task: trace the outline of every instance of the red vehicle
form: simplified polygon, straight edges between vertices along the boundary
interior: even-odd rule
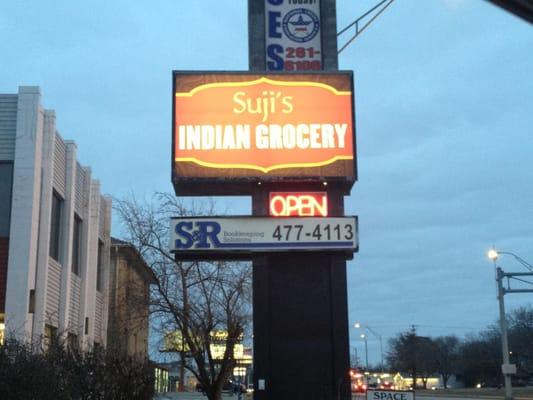
[[[395,390],[395,386],[393,382],[388,381],[384,381],[379,385],[379,389],[388,390]]]
[[[352,382],[351,387],[352,392],[355,393],[366,393],[367,389],[367,385],[361,381],[357,381],[356,383]]]
[[[364,375],[359,372],[356,370],[352,369],[351,371],[350,369],[351,389],[352,393],[366,393],[367,388],[367,384],[366,384],[364,379]]]

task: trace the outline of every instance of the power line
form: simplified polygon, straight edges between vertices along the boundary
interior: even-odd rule
[[[521,281],[521,282],[533,285],[533,282],[529,281],[528,281],[524,279],[513,277],[509,278],[511,279],[515,279],[513,280]]]
[[[347,41],[338,51],[338,55],[346,48],[377,18],[392,4],[394,0],[381,0],[377,5],[373,7],[344,28],[337,33],[338,37],[350,29],[350,28],[355,27],[355,33]],[[359,28],[359,23],[366,17],[370,15],[375,12],[377,13],[371,17],[369,21]]]

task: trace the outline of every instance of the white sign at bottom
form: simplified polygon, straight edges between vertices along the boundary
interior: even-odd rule
[[[379,390],[367,389],[366,400],[415,400],[415,395],[413,391],[405,391],[383,390]]]
[[[171,218],[171,224],[170,251],[175,253],[230,252],[272,252],[292,250],[335,250],[354,251],[358,248],[357,217],[349,217],[309,217],[287,218],[249,217],[195,217]]]

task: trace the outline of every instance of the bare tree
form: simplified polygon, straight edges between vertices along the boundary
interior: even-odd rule
[[[416,354],[420,367],[420,374],[422,381],[424,389],[427,389],[427,384],[430,377],[436,372],[438,368],[436,356],[437,352],[437,346],[434,340],[430,337],[416,336]]]
[[[222,387],[231,375],[236,362],[234,355],[235,344],[239,342],[251,319],[251,268],[246,264],[233,262],[177,262],[169,250],[169,226],[171,217],[186,216],[213,215],[214,203],[191,204],[186,206],[182,200],[170,194],[155,194],[152,203],[140,203],[134,199],[114,201],[115,210],[119,215],[127,236],[125,239],[136,247],[154,273],[156,280],[151,298],[151,307],[152,319],[163,332],[179,332],[183,342],[178,352],[181,358],[181,363],[196,377],[210,400],[217,400],[221,398]],[[225,351],[222,357],[216,357],[212,352],[213,334],[218,331],[227,331]]]
[[[512,352],[511,361],[516,364],[520,372],[525,375],[533,375],[533,306],[531,305],[520,307],[514,310],[507,316],[509,328],[509,340]]]
[[[436,355],[435,353],[437,367],[436,370],[442,376],[444,389],[447,389],[449,378],[455,373],[457,373],[458,368],[460,341],[456,336],[442,336],[434,339],[436,347]]]
[[[401,333],[396,337],[389,340],[389,346],[390,350],[387,355],[387,359],[390,367],[395,370],[407,372],[412,377],[414,390],[417,385],[417,378],[422,378],[423,388],[426,388],[428,379],[436,369],[435,356],[434,358],[435,348],[432,338],[426,337],[418,336],[414,327],[411,330]]]
[[[397,337],[389,339],[389,346],[390,350],[387,354],[387,360],[389,365],[392,369],[409,373],[413,381],[413,389],[416,388],[417,379],[419,375],[420,367],[416,351],[416,347],[417,337],[414,328],[410,331],[401,333]]]

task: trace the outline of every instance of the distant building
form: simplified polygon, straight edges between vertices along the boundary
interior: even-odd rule
[[[154,388],[156,394],[165,393],[171,391],[170,387],[168,366],[164,364],[154,364]]]
[[[106,344],[111,211],[111,201],[100,194],[100,183],[92,178],[90,168],[81,166],[76,159],[76,146],[74,142],[64,140],[56,130],[56,117],[54,111],[44,109],[41,104],[41,95],[38,87],[20,87],[17,94],[0,94],[0,329],[5,327],[5,334],[21,338],[38,340],[60,334],[72,345],[83,348]]]
[[[148,357],[149,313],[150,291],[150,285],[155,283],[155,277],[143,258],[132,244],[113,238],[111,238],[111,252],[109,298],[108,345],[133,356]]]

